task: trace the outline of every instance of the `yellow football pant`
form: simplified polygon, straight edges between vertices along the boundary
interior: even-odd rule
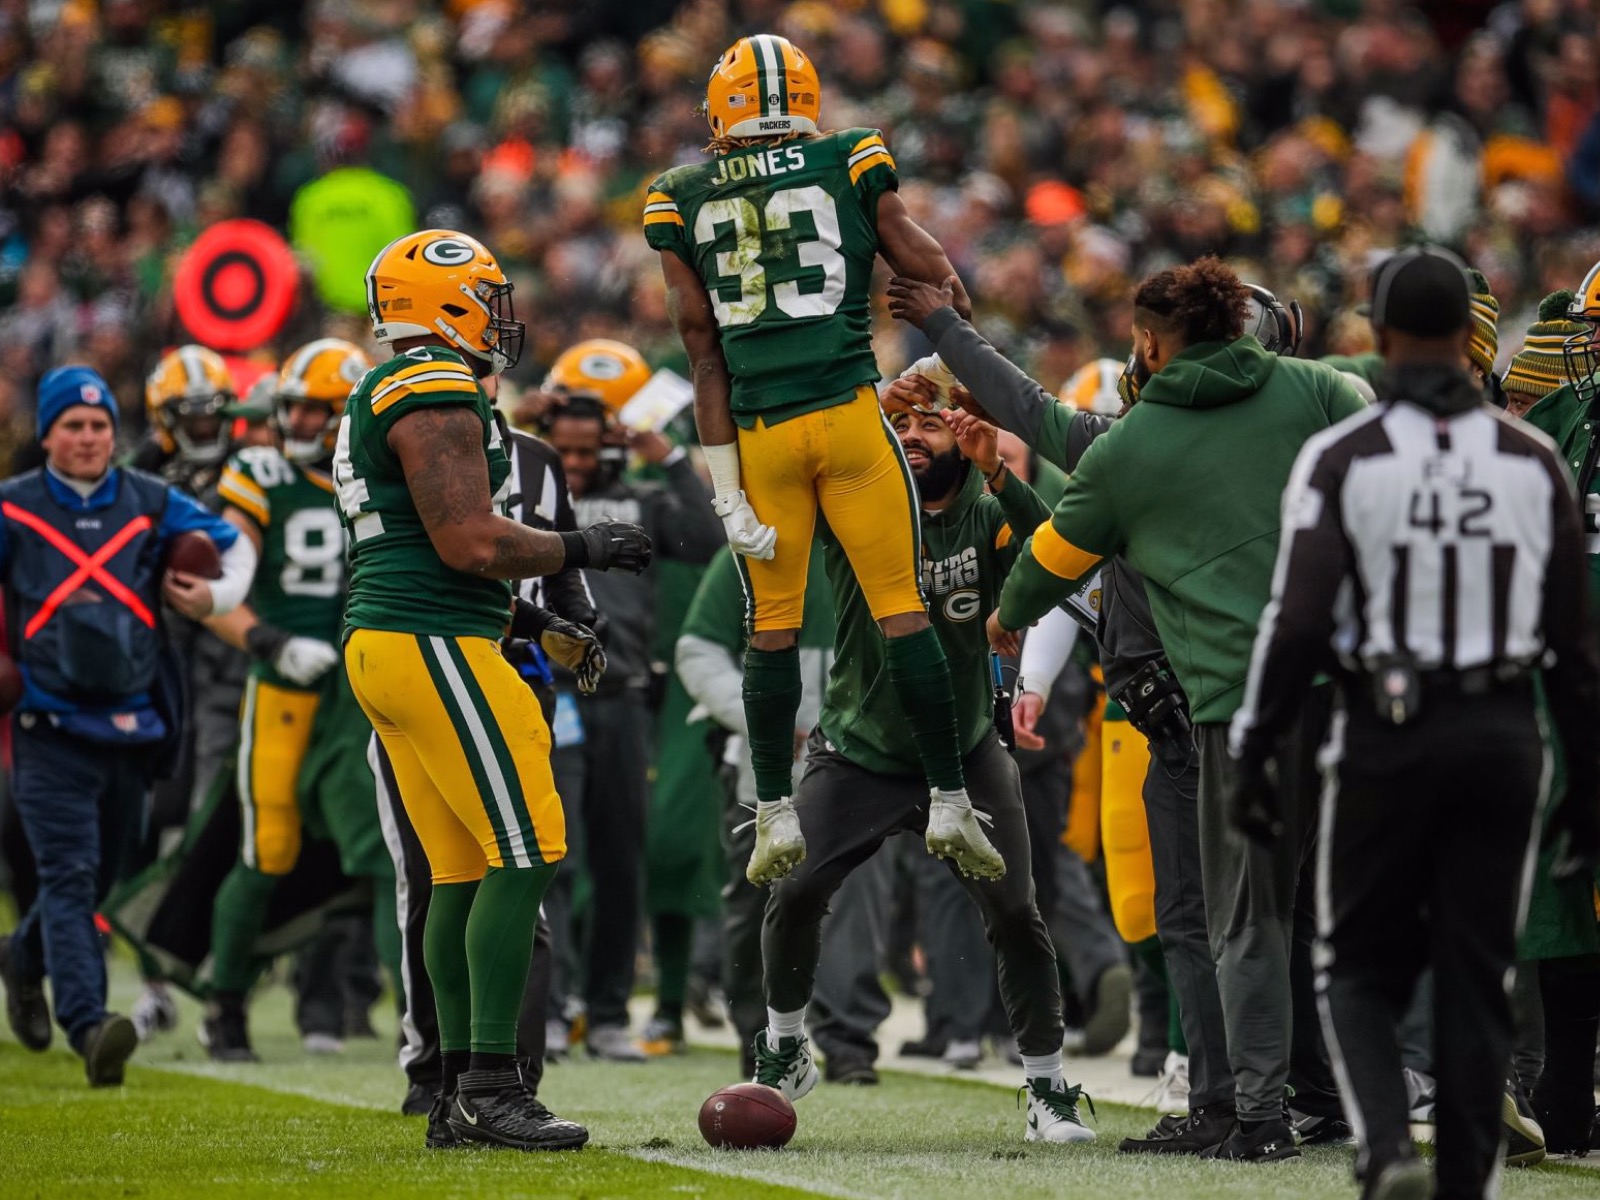
[[[245,865],[270,876],[287,875],[297,863],[302,835],[297,786],[318,710],[319,693],[283,688],[251,677],[247,682],[241,714],[241,738],[236,769],[242,821],[241,857]]]
[[[801,627],[810,551],[819,507],[844,550],[875,620],[926,609],[920,590],[920,531],[915,484],[898,442],[884,418],[874,388],[863,385],[851,401],[777,423],[738,430],[742,486],[758,519],[778,531],[774,557],[767,561],[737,558],[744,573],[753,631],[797,630]]]
[[[442,884],[482,880],[487,868],[559,862],[566,852],[564,816],[550,767],[551,736],[533,692],[502,656],[497,642],[486,638],[431,636],[358,629],[345,644],[345,662],[352,689],[388,753],[403,804],[428,857],[433,881]]]
[[[1147,739],[1125,719],[1107,717],[1102,726],[1101,836],[1111,914],[1119,935],[1132,945],[1156,934],[1154,906],[1155,887],[1143,788],[1151,758]]]

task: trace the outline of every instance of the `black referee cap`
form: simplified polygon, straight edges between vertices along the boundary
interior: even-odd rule
[[[1470,291],[1466,266],[1455,254],[1441,247],[1427,244],[1401,250],[1381,262],[1372,274],[1369,319],[1374,328],[1385,328],[1418,337],[1443,337],[1466,330],[1471,322]]]

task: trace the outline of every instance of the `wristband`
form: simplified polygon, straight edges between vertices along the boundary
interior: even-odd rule
[[[591,561],[588,543],[581,532],[559,532],[558,535],[563,543],[565,554],[563,569],[587,567]]]
[[[531,641],[536,641],[549,626],[552,615],[547,610],[520,597],[515,597],[509,630],[510,636],[514,638]]]
[[[291,636],[288,632],[263,621],[259,621],[245,633],[244,638],[247,652],[256,659],[263,662],[270,662],[275,659]]]
[[[718,498],[738,492],[740,488],[740,467],[738,446],[736,442],[722,445],[702,445],[702,451],[712,480],[714,496]]]
[[[1002,460],[1000,464],[992,474],[984,475],[985,483],[992,488],[995,484],[1006,472],[1008,468],[1006,463]]]

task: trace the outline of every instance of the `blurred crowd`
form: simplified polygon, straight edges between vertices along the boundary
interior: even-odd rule
[[[446,0],[222,0],[0,0],[0,405],[8,445],[27,440],[33,381],[67,358],[91,361],[112,383],[138,438],[140,383],[160,349],[182,340],[169,289],[176,256],[213,222],[252,217],[284,229],[302,259],[306,301],[269,356],[320,332],[364,337],[346,265],[417,224],[464,228],[492,245],[513,274],[533,343],[512,383],[534,383],[564,346],[601,335],[637,345],[654,366],[681,365],[655,260],[638,231],[645,183],[664,167],[697,157],[707,129],[696,111],[712,61],[741,32],[782,32],[813,56],[823,77],[825,125],[882,127],[896,157],[910,211],[944,243],[976,299],[979,325],[1039,378],[1064,380],[1083,361],[1125,352],[1130,281],[1212,250],[1308,312],[1307,354],[1361,352],[1371,334],[1354,309],[1375,255],[1417,236],[1456,246],[1485,274],[1501,306],[1501,358],[1509,360],[1540,296],[1577,279],[1600,254],[1591,220],[1600,209],[1600,7],[1589,0],[1441,0],[1410,6],[1391,0],[828,0]],[[921,352],[886,321],[878,350],[890,372]]]

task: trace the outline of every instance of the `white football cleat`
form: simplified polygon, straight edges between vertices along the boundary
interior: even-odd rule
[[[1027,1093],[1027,1120],[1025,1138],[1026,1142],[1073,1143],[1093,1141],[1098,1135],[1083,1124],[1078,1112],[1078,1101],[1085,1098],[1081,1087],[1068,1086],[1063,1082],[1040,1078],[1028,1080],[1023,1090]]]
[[[1002,879],[1006,872],[1006,863],[982,830],[982,823],[992,823],[992,817],[973,808],[964,789],[958,792],[946,793],[932,788],[925,839],[928,852],[937,858],[952,861],[963,875],[986,880]]]
[[[747,880],[754,885],[764,886],[783,878],[806,858],[806,845],[792,798],[785,797],[776,801],[758,802],[755,816],[756,842],[746,869]]]
[[[774,1088],[782,1093],[791,1103],[807,1095],[818,1083],[820,1076],[809,1048],[809,1041],[804,1035],[778,1038],[776,1047],[769,1047],[769,1030],[763,1029],[756,1034],[754,1041],[756,1068],[753,1082]]]

